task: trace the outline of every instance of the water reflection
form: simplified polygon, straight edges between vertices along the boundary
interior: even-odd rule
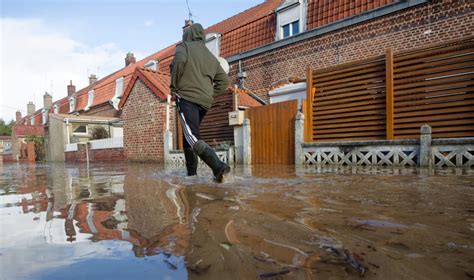
[[[184,170],[165,170],[155,165],[98,165],[90,167],[55,164],[51,165],[1,165],[0,188],[0,268],[3,279],[83,279],[87,277],[97,279],[246,279],[282,277],[293,279],[346,279],[415,278],[440,279],[464,277],[473,273],[474,247],[471,236],[474,229],[474,178],[469,170],[424,174],[418,169],[371,168],[306,168],[258,166],[236,169],[233,182],[222,185],[209,183],[211,176],[207,170],[200,170],[200,177],[184,178]]]

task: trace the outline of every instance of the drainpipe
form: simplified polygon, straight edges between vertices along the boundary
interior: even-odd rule
[[[169,131],[169,123],[170,113],[170,109],[171,95],[168,95],[167,97],[166,114],[166,131]]]
[[[70,140],[69,129],[69,119],[66,119],[66,123],[67,139],[67,144],[70,144]]]

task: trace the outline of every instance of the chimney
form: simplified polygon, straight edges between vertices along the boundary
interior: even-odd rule
[[[50,93],[45,92],[45,94],[43,96],[43,107],[45,110],[49,110],[51,108],[52,104],[52,95],[48,94]]]
[[[136,60],[133,53],[129,52],[128,52],[125,59],[125,66],[127,66],[136,62]]]
[[[16,123],[17,123],[21,120],[22,116],[20,111],[17,111],[16,114]]]
[[[70,80],[70,84],[67,87],[67,89],[68,97],[72,96],[76,91],[76,89],[75,85],[72,84],[72,80]]]
[[[97,76],[95,74],[91,74],[89,77],[89,84],[91,85],[97,81]]]
[[[34,103],[30,101],[27,105],[27,115],[31,115],[36,111],[35,106],[35,104]]]

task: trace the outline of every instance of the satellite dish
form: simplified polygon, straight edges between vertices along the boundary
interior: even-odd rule
[[[222,68],[226,74],[228,74],[230,69],[230,67],[228,63],[225,58],[221,57],[219,57],[217,58]]]

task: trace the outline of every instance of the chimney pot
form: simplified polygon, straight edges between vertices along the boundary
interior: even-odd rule
[[[131,64],[136,63],[136,58],[135,58],[133,53],[129,52],[128,52],[125,59],[125,65],[126,67]]]
[[[89,84],[91,85],[97,81],[97,76],[95,74],[91,74],[89,77]]]
[[[48,92],[45,92],[44,96],[43,94],[43,107],[45,110],[49,110],[51,108],[52,104],[52,94],[51,96]]]
[[[21,120],[22,116],[21,112],[19,111],[17,111],[16,114],[16,123],[17,123]]]
[[[72,80],[71,79],[69,86],[68,84],[67,89],[68,97],[72,96],[76,91],[76,89],[75,85],[72,84]]]
[[[30,101],[27,105],[27,115],[31,115],[36,111],[35,106],[35,104],[34,103]]]

